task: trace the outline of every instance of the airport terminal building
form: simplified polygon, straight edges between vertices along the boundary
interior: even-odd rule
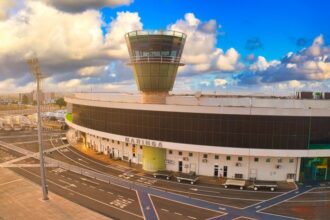
[[[329,180],[330,152],[330,104],[329,93],[317,93],[301,92],[296,97],[282,96],[261,96],[210,94],[194,94],[178,95],[168,94],[173,87],[177,71],[182,64],[180,60],[186,37],[183,33],[172,31],[150,33],[135,31],[125,35],[130,56],[130,61],[140,94],[86,93],[78,93],[64,98],[69,106],[69,114],[66,121],[70,128],[67,138],[80,141],[83,146],[91,148],[113,157],[139,164],[147,171],[168,170],[179,172],[187,172],[194,171],[200,175],[276,181],[295,180]]]

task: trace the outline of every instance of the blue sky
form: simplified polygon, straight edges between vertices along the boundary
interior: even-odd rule
[[[93,88],[102,91],[137,91],[132,71],[126,64],[129,58],[125,41],[123,37],[126,32],[138,29],[150,30],[169,29],[185,32],[188,36],[182,59],[186,65],[180,68],[173,91],[238,91],[242,90],[261,92],[292,92],[299,90],[330,91],[330,35],[329,14],[330,3],[325,0],[230,0],[225,1],[221,0],[111,0],[66,1],[50,0],[0,0],[0,78],[0,91],[29,91],[34,87],[33,79],[27,67],[25,59],[32,53],[38,55],[42,69],[46,77],[47,90],[76,91],[89,91]]]
[[[217,38],[217,46],[226,50],[232,47],[236,49],[244,56],[252,52],[257,55],[261,55],[269,59],[279,59],[290,51],[296,51],[301,49],[311,43],[316,36],[323,34],[327,42],[330,38],[330,27],[329,23],[330,17],[330,2],[325,0],[237,0],[226,1],[222,0],[159,0],[149,1],[135,0],[132,5],[115,8],[105,8],[101,10],[106,23],[115,17],[117,12],[125,10],[134,12],[138,12],[143,22],[145,29],[164,29],[170,24],[183,17],[185,13],[190,12],[203,21],[214,19],[221,25],[220,33]],[[261,42],[263,47],[250,50],[246,48],[247,41],[258,38]]]

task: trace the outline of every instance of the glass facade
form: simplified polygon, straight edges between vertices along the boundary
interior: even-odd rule
[[[179,66],[183,65],[180,61],[181,56],[185,43],[186,35],[180,32],[172,31],[153,33],[134,31],[126,34],[125,36],[130,58],[129,64],[132,65],[136,82],[139,90],[146,92],[167,92],[172,90],[176,76],[177,71]]]
[[[246,148],[277,149],[308,149],[311,144],[330,144],[330,117],[312,117],[274,116],[234,115],[169,112],[105,108],[79,105],[73,105],[73,123],[92,129],[111,133],[126,136],[163,141],[190,144],[216,146],[222,146]]]

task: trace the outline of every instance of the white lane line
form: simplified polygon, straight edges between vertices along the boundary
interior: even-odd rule
[[[98,189],[99,191],[103,191],[104,193],[104,190],[102,189]]]
[[[145,218],[144,216],[141,216],[132,212],[127,211],[119,208],[115,206],[113,206],[101,201],[86,195],[75,191],[71,189],[64,187],[59,184],[48,179],[48,183],[49,182],[55,185],[68,191],[81,196],[89,199],[96,202],[109,207],[116,209],[129,214],[137,217],[142,219],[146,219]],[[20,169],[37,177],[40,178],[40,176],[27,170],[20,168]]]
[[[188,218],[193,219],[197,219],[197,218],[190,216],[188,216]]]
[[[23,179],[15,179],[17,180],[8,181],[10,182],[1,183],[0,186],[6,185],[14,182],[20,181]]]
[[[244,216],[241,216],[237,217],[231,220],[237,220],[242,218],[250,220],[257,220],[257,219]]]
[[[187,203],[186,203],[179,201],[171,199],[156,195],[151,195],[154,197],[158,197],[158,198],[166,200],[175,202],[176,203],[183,204],[183,205],[195,207],[201,209],[208,210],[214,212],[219,213],[223,215],[225,213],[221,211],[217,211],[212,209],[207,208],[194,205]],[[202,201],[206,201],[205,200],[197,199],[199,198],[194,198],[194,199]],[[209,202],[215,204],[216,204],[218,203]],[[222,204],[217,204],[219,205],[220,205]],[[174,194],[176,193],[171,193]],[[175,194],[178,195],[180,194]]]
[[[163,209],[160,210],[167,212],[169,212],[169,210],[161,208]]]
[[[95,182],[91,180],[81,177],[80,179],[87,182],[92,183],[96,185],[100,185],[99,184],[98,182]]]
[[[59,181],[68,185],[68,186],[75,187],[76,189],[77,186],[69,182],[59,179]]]
[[[296,203],[306,203],[321,202],[329,202],[330,200],[328,199],[326,200],[299,200],[287,201],[285,202]]]
[[[160,220],[158,213],[156,209],[153,201],[149,193],[148,196],[148,197],[152,206],[157,218],[157,220]]]
[[[174,212],[174,214],[181,216],[183,215],[180,213]]]
[[[106,193],[113,195],[113,193],[109,191]]]
[[[78,158],[78,160],[87,164],[88,164],[90,163],[80,158]]]

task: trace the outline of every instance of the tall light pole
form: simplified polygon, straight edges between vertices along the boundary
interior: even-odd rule
[[[43,143],[42,136],[42,122],[40,104],[40,82],[42,79],[42,75],[39,64],[38,58],[35,55],[27,60],[28,66],[29,64],[30,69],[36,80],[37,84],[37,108],[38,128],[38,133],[39,153],[40,169],[41,183],[43,195],[43,200],[48,200],[48,191],[47,187],[45,171],[44,162]]]

